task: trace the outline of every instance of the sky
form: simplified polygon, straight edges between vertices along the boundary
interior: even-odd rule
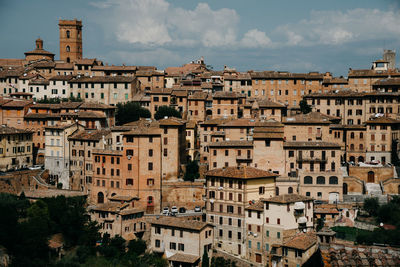
[[[108,64],[145,65],[163,69],[169,66],[180,66],[203,56],[206,63],[216,70],[222,70],[225,65],[241,71],[254,70],[269,70],[299,72],[317,71],[322,72],[330,71],[336,76],[346,76],[349,69],[370,68],[372,61],[382,58],[383,49],[393,49],[400,52],[400,0],[291,0],[206,0],[202,1],[186,0],[63,0],[0,0],[0,58],[24,58],[23,53],[34,49],[34,40],[39,37],[44,40],[44,48],[59,57],[58,19],[80,19],[83,24],[83,57],[88,58],[97,58]]]

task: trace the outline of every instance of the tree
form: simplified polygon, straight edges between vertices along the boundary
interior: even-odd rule
[[[364,200],[364,204],[363,209],[368,212],[370,216],[376,216],[378,212],[379,207],[379,203],[378,198],[367,198]]]
[[[128,244],[128,249],[129,253],[134,253],[138,255],[142,255],[146,250],[146,244],[144,240],[140,239],[132,239]]]
[[[181,118],[182,116],[180,112],[174,108],[173,107],[165,106],[161,106],[155,114],[154,117],[157,120],[162,119],[165,117],[172,117]]]
[[[186,171],[184,176],[184,180],[187,181],[193,181],[198,178],[199,178],[200,174],[199,173],[199,167],[196,161],[189,161],[189,162],[186,166]]]
[[[206,249],[205,248],[202,258],[202,267],[207,267],[211,266],[209,264],[209,259],[208,254]]]
[[[300,104],[300,109],[303,114],[306,114],[311,112],[312,111],[311,106],[307,104],[307,101],[303,99],[304,100],[301,100],[299,104]]]
[[[140,106],[138,103],[134,102],[128,102],[126,103],[118,103],[115,117],[117,126],[118,125],[123,125],[123,124],[139,120],[141,118],[150,118],[151,114],[149,110]]]

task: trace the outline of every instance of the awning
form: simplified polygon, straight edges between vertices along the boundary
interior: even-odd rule
[[[301,217],[296,221],[300,224],[305,224],[307,222],[307,218],[305,217]]]
[[[295,210],[300,210],[305,209],[305,205],[304,202],[295,202],[294,207]]]

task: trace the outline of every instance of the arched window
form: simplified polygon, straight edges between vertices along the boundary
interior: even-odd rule
[[[354,149],[354,144],[351,144],[350,146],[350,150],[353,151]]]
[[[148,196],[147,201],[148,206],[152,206],[153,204],[153,197],[152,196]]]
[[[70,52],[70,46],[66,46],[66,52]]]
[[[304,184],[313,184],[313,178],[310,176],[305,176],[304,179]]]
[[[97,203],[102,204],[100,203],[104,203],[104,194],[102,192],[98,192],[97,197]]]
[[[351,162],[355,162],[355,158],[356,157],[352,156],[349,158]]]
[[[363,156],[359,156],[358,159],[359,164],[360,162],[364,162],[364,160]]]
[[[317,184],[325,184],[325,177],[321,176],[318,176],[317,179]]]
[[[112,193],[111,196],[112,197],[116,195],[116,193]]]
[[[278,195],[279,197],[279,187],[276,187],[275,189],[276,193],[275,191],[277,197]]]
[[[338,177],[334,176],[330,176],[332,177],[329,177],[329,184],[338,184]]]
[[[70,31],[68,30],[67,29],[66,34],[67,38],[70,38]]]
[[[293,193],[293,189],[294,188],[290,187],[288,189],[288,194],[292,194]]]
[[[359,150],[362,151],[363,149],[363,144],[360,144],[359,146]]]

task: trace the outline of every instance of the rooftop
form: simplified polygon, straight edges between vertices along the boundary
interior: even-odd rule
[[[285,242],[284,242],[283,246],[291,248],[293,248],[305,251],[317,243],[317,238],[315,233],[314,232],[310,232],[304,233],[302,232],[295,235]]]
[[[278,176],[277,174],[266,171],[252,167],[242,166],[244,167],[229,167],[210,170],[206,173],[206,176],[213,177],[220,177],[235,178],[244,179],[265,178],[274,178]]]
[[[200,231],[208,225],[209,225],[209,223],[195,220],[191,220],[186,218],[172,217],[165,217],[163,216],[158,218],[151,221],[152,226],[153,225],[160,225],[169,227],[173,227],[191,230]]]
[[[296,194],[283,194],[285,195],[281,195],[265,199],[263,199],[264,202],[277,203],[283,204],[290,203],[301,202],[306,201],[310,201],[314,200],[310,197],[300,195]]]

